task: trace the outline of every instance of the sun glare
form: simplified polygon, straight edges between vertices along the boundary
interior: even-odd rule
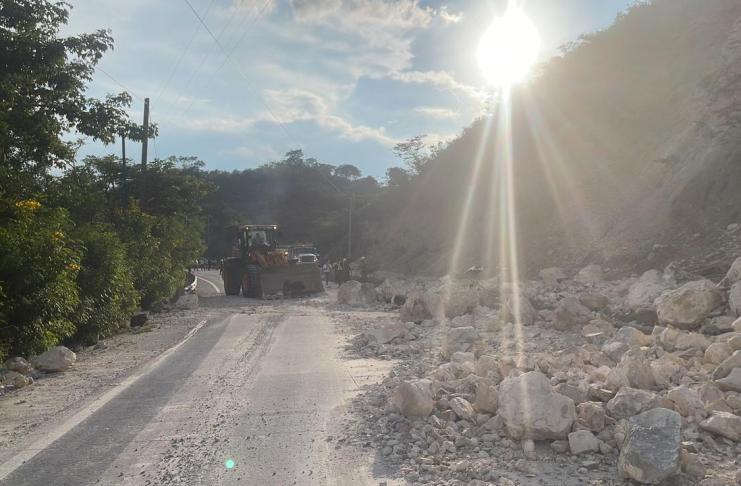
[[[537,59],[540,43],[540,38],[536,27],[523,11],[511,5],[502,17],[495,18],[488,30],[484,33],[480,41],[477,53],[478,63],[488,83],[496,87],[507,88],[523,80]]]

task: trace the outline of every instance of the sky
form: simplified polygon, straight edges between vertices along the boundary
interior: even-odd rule
[[[209,169],[238,170],[253,168],[279,158],[289,150],[302,149],[305,155],[333,165],[354,164],[365,174],[382,179],[387,167],[403,164],[392,154],[395,143],[425,133],[429,144],[450,139],[481,114],[486,84],[476,60],[478,41],[494,17],[504,12],[506,0],[126,0],[74,0],[66,35],[110,28],[115,44],[114,50],[105,54],[87,91],[91,97],[128,90],[134,98],[130,111],[131,118],[141,123],[144,97],[150,98],[150,116],[159,128],[159,136],[149,147],[150,158],[177,155],[200,157]],[[521,0],[520,5],[538,29],[541,40],[541,61],[558,54],[558,47],[582,35],[607,27],[633,0]],[[87,141],[77,155],[120,153],[120,148]],[[217,44],[188,5],[189,1],[217,40]],[[129,141],[126,154],[137,153],[141,148]]]

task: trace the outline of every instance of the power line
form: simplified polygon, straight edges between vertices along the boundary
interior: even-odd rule
[[[143,101],[143,98],[139,96],[134,92],[128,88],[110,74],[99,66],[95,68],[105,75],[122,88],[133,97]]]
[[[182,51],[176,63],[170,73],[168,78],[160,90],[158,94],[156,99],[159,99],[165,91],[169,85],[173,78],[175,73],[180,66],[186,54],[189,50],[197,35],[199,28],[196,24],[196,28],[185,47]],[[204,16],[205,18],[208,14],[215,1],[216,0],[211,0],[208,6],[204,11]]]
[[[231,53],[227,51],[202,18],[195,9],[189,0],[184,0],[185,2],[204,28],[209,34],[215,43],[247,86],[247,88],[254,91],[251,87],[251,83],[231,57]],[[269,114],[274,121],[282,130],[291,144],[295,144],[301,147],[301,144],[296,143],[286,127],[277,117],[267,101],[260,97],[259,99],[267,110]],[[337,186],[320,171],[316,172],[332,187],[338,192],[346,196],[352,197]],[[268,0],[262,9],[266,8],[270,1]]]

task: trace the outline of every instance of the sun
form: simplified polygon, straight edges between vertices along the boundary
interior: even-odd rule
[[[524,79],[536,61],[540,47],[540,36],[534,24],[523,11],[511,5],[504,15],[494,19],[491,25],[483,35],[478,46],[477,57],[480,68],[488,83],[493,86],[503,88],[508,88]]]

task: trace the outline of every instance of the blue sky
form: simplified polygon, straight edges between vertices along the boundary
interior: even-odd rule
[[[135,95],[130,116],[140,122],[144,96],[151,99],[151,117],[160,127],[160,136],[150,148],[150,156],[198,155],[210,168],[229,170],[255,167],[300,147],[306,155],[336,165],[351,162],[367,174],[381,178],[388,167],[400,164],[391,151],[394,143],[418,134],[429,134],[429,142],[450,139],[480,114],[484,81],[474,58],[479,38],[495,14],[503,12],[505,1],[308,0],[189,0],[230,56],[225,56],[183,0],[73,0],[68,32],[75,33],[110,28],[116,45],[98,65],[118,82],[99,71],[88,89],[90,96],[122,91],[121,83]],[[529,0],[520,3],[540,31],[543,60],[555,54],[557,47],[585,33],[605,28],[632,0]],[[118,153],[118,147],[87,143],[78,155]],[[141,149],[130,142],[126,152],[133,154]]]

